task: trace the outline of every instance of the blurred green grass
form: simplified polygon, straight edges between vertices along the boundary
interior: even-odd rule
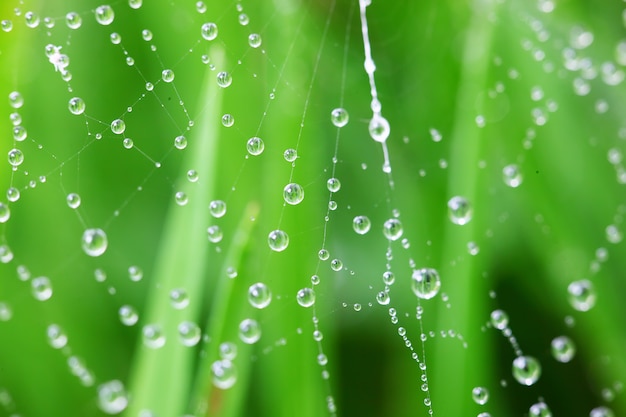
[[[382,112],[392,125],[390,146],[394,189],[383,174],[380,147],[368,137],[369,94],[355,1],[240,3],[251,23],[239,25],[237,3],[207,2],[208,12],[199,14],[190,2],[146,2],[140,10],[131,10],[125,1],[112,2],[117,17],[111,26],[99,26],[93,17],[94,2],[3,2],[0,17],[13,20],[13,31],[0,33],[0,97],[20,90],[26,103],[19,111],[30,136],[21,144],[26,160],[14,174],[6,164],[0,175],[1,190],[13,185],[23,191],[20,200],[10,204],[11,220],[0,226],[1,241],[11,248],[15,259],[0,266],[0,301],[10,305],[14,317],[0,324],[0,386],[12,397],[0,414],[99,416],[96,386],[111,379],[123,380],[131,395],[130,417],[150,408],[157,416],[184,415],[206,400],[209,415],[327,416],[327,397],[332,394],[340,415],[427,415],[420,371],[389,319],[387,308],[375,303],[387,261],[397,276],[391,289],[392,305],[421,357],[420,325],[415,319],[416,299],[409,289],[410,264],[439,268],[451,308],[440,298],[424,302],[424,332],[457,331],[468,343],[440,335],[425,343],[430,392],[435,415],[479,414],[526,415],[531,404],[543,397],[555,415],[587,416],[591,408],[607,402],[617,415],[626,414],[626,401],[615,386],[626,374],[624,359],[624,243],[608,244],[604,228],[622,222],[625,192],[606,156],[609,148],[623,149],[624,85],[606,86],[598,74],[587,97],[576,96],[571,85],[576,75],[563,69],[563,52],[576,25],[594,32],[593,44],[578,53],[591,58],[595,68],[614,58],[616,44],[625,36],[619,3],[590,6],[581,0],[558,3],[554,13],[541,13],[534,2],[375,2],[367,9]],[[523,351],[540,359],[544,372],[535,387],[520,387],[511,376],[512,349],[494,329],[483,329],[494,307],[506,310]],[[237,343],[239,382],[229,391],[206,386],[207,370],[224,340]],[[311,339],[313,312],[297,305],[294,294],[318,274],[316,310],[331,378],[326,382],[316,361],[319,346]],[[340,207],[325,220],[337,130],[329,121],[330,110],[343,104],[350,114],[350,123],[340,130],[336,173],[343,186],[332,198]],[[597,288],[598,304],[588,313],[575,312],[567,302],[567,284],[589,277]],[[410,250],[395,242],[392,261],[385,258],[388,243],[379,231],[393,209],[399,210]],[[89,258],[80,249],[80,237],[85,227],[105,227],[110,245],[103,257]],[[16,266],[25,264],[34,276],[49,276],[55,293],[48,302],[35,301],[28,284],[17,279]],[[475,208],[472,222],[462,227],[449,223],[445,203],[456,193],[468,197]],[[43,54],[46,43],[59,44],[70,57],[71,93]],[[211,340],[200,348],[180,346],[175,328],[183,318],[197,322]],[[550,357],[550,339],[567,333],[577,344],[577,357],[563,366]],[[273,292],[272,305],[256,312],[245,300],[249,284],[265,281]],[[264,335],[256,345],[246,346],[237,339],[237,325],[247,316],[259,320]],[[152,351],[141,344],[141,325],[161,323],[168,339],[164,348]],[[96,378],[95,386],[83,387],[65,363],[71,354],[81,357]],[[108,124],[122,113],[134,144],[152,159],[122,147],[122,138],[111,133]],[[28,29],[13,7],[55,17],[55,27]],[[46,342],[46,327],[57,322],[69,336],[68,348],[57,352]],[[306,198],[298,206],[283,206],[282,189],[291,180],[305,186]],[[277,254],[267,248],[267,234],[278,227],[290,233],[289,249]],[[520,165],[525,179],[517,190],[504,186],[501,169],[512,162]],[[187,288],[191,307],[180,312],[169,307],[167,295],[174,286]],[[116,312],[124,303],[134,306],[140,313],[139,324],[129,328],[119,322]],[[353,216],[367,214],[374,224],[368,235],[358,236],[350,229]],[[323,244],[347,269],[336,273],[316,256]],[[70,115],[65,104],[74,95],[86,99],[88,117]],[[263,155],[247,157],[245,141],[256,134],[266,141]],[[200,38],[200,26],[209,20],[218,23],[219,37],[210,43]],[[227,201],[226,217],[212,220],[206,207],[212,199]],[[481,384],[492,392],[484,408],[473,403],[470,389]],[[207,226],[219,224],[225,236],[217,246],[203,239]],[[609,248],[609,258],[597,273],[588,270],[599,247]],[[234,84],[218,92],[213,79],[221,69],[231,72]],[[0,129],[11,132],[9,101],[0,99]],[[69,11],[81,12],[83,26],[69,31],[62,18]],[[83,200],[77,216],[64,202],[68,192],[79,192]],[[136,66],[126,66],[123,50],[108,39],[115,30]],[[250,49],[246,38],[251,31],[262,34],[262,49]],[[284,149],[297,147],[299,156],[294,168],[282,158]],[[143,281],[130,282],[127,270],[133,264],[144,269]],[[163,68],[175,70],[175,86],[157,81]],[[176,135],[185,134],[191,145],[182,152],[171,146]],[[159,58],[140,37],[146,27],[152,31]],[[549,121],[537,127],[531,115],[533,108],[542,108]],[[174,193],[186,189],[190,202],[182,208],[174,204]],[[0,140],[3,155],[16,145],[8,132]],[[611,104],[606,115],[593,110],[598,98]],[[223,112],[235,115],[234,127],[219,125]],[[469,240],[477,243],[481,251],[475,258],[466,253]],[[539,85],[546,98],[533,102],[529,92]],[[201,173],[198,183],[186,182],[189,168]],[[106,270],[105,283],[94,280],[95,268]],[[181,99],[195,124],[189,133]],[[441,143],[429,139],[431,127],[442,133]],[[146,79],[156,84],[154,95],[145,92]],[[546,110],[548,98],[559,105],[556,112]],[[234,281],[224,275],[230,266],[238,272]],[[615,400],[602,399],[606,388],[615,392]],[[484,129],[475,125],[478,114],[486,118]],[[563,322],[567,315],[576,321],[571,329]],[[202,64],[201,54],[209,54],[212,63]],[[542,29],[550,38],[538,40]]]

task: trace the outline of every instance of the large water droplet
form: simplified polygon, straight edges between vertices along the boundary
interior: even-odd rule
[[[271,291],[269,289],[264,283],[259,282],[254,284],[249,287],[248,294],[248,299],[251,305],[256,308],[261,309],[266,308],[270,304],[272,297]]]
[[[346,125],[348,123],[349,119],[349,115],[347,111],[345,109],[341,108],[336,108],[332,110],[331,115],[331,120],[333,124],[337,127],[342,127]]]
[[[119,134],[117,135],[124,133],[125,129],[125,123],[124,121],[120,119],[115,119],[111,124],[111,129],[114,134]]]
[[[454,224],[461,225],[465,225],[471,220],[472,216],[472,209],[468,201],[464,197],[456,196],[451,198],[448,202],[449,215],[450,219]]]
[[[108,244],[107,237],[105,233],[102,229],[96,228],[92,228],[84,231],[82,238],[82,247],[84,252],[88,255],[93,257],[97,257],[101,255],[106,251]]]
[[[393,241],[398,240],[402,236],[403,232],[403,227],[400,221],[396,218],[393,218],[386,221],[383,226],[383,233],[387,239]]]
[[[261,335],[261,329],[259,324],[256,320],[252,319],[244,319],[239,326],[239,337],[244,343],[249,344],[254,344],[260,339]]]
[[[509,321],[508,315],[502,310],[498,309],[493,311],[490,316],[491,322],[494,328],[499,330],[503,330],[507,328]]]
[[[66,19],[66,23],[69,28],[74,30],[80,28],[82,24],[82,19],[78,13],[74,12],[69,12],[68,14],[67,12],[65,19]]]
[[[567,363],[574,357],[576,349],[574,344],[572,340],[565,336],[560,336],[553,339],[551,343],[551,351],[554,358],[558,361],[563,363]]]
[[[102,25],[110,25],[113,21],[115,16],[114,11],[109,5],[103,5],[95,8],[95,17],[98,23]]]
[[[100,409],[107,414],[119,414],[128,406],[128,398],[124,386],[120,380],[113,380],[103,384],[98,387],[98,404]]]
[[[596,293],[592,283],[587,280],[579,280],[571,283],[568,287],[569,301],[573,308],[582,312],[590,310],[595,305],[596,299]]]
[[[124,305],[120,307],[118,312],[119,318],[122,324],[126,326],[131,326],[137,323],[139,317],[137,312],[132,306],[128,305]]]
[[[237,373],[236,369],[234,365],[231,360],[225,359],[215,361],[211,366],[212,380],[214,385],[218,388],[223,389],[228,389],[232,387],[236,382],[237,378]]]
[[[304,288],[299,290],[296,297],[297,299],[298,304],[303,307],[311,307],[315,302],[315,293],[313,289],[311,288]]]
[[[487,389],[483,387],[475,387],[472,391],[472,397],[474,401],[475,402],[480,405],[483,405],[487,403],[489,398],[489,393]]]
[[[217,83],[220,87],[224,88],[229,87],[232,83],[232,77],[228,72],[224,71],[217,73]]]
[[[147,324],[142,329],[142,334],[143,344],[147,347],[153,349],[158,349],[164,346],[166,342],[166,338],[160,326],[156,324]]]
[[[331,178],[327,180],[327,189],[332,192],[334,193],[339,191],[341,187],[341,185],[340,181],[336,178]]]
[[[209,211],[212,216],[216,218],[220,218],[224,216],[227,210],[227,207],[225,202],[221,200],[214,200],[210,202],[209,207]]]
[[[513,361],[512,372],[515,379],[522,385],[530,386],[537,382],[541,374],[541,367],[539,362],[534,358],[530,356],[519,356]]]
[[[79,207],[81,203],[81,198],[79,194],[75,193],[69,193],[66,198],[67,203],[70,208],[75,209]]]
[[[430,268],[424,268],[413,271],[411,285],[413,292],[418,298],[425,299],[431,299],[438,293],[441,287],[440,277],[436,269]]]
[[[304,198],[304,190],[302,186],[296,183],[290,183],[285,186],[283,192],[284,201],[291,205],[296,205],[300,203]]]
[[[43,276],[35,278],[31,281],[31,288],[34,298],[40,301],[46,301],[52,296],[53,292],[51,284],[49,278]]]
[[[8,205],[1,202],[0,203],[0,223],[6,223],[10,218],[10,210]]]
[[[371,222],[367,216],[360,215],[353,218],[353,228],[356,233],[362,235],[366,234],[370,229],[371,227]]]
[[[289,241],[289,237],[286,232],[277,229],[270,232],[268,236],[268,243],[270,248],[276,252],[280,252],[284,250],[288,247]]]
[[[248,36],[248,42],[250,46],[254,48],[259,48],[257,47],[261,46],[262,40],[260,35],[256,33],[253,33]]]
[[[262,139],[258,137],[251,137],[247,142],[246,146],[249,153],[250,154],[254,156],[258,156],[259,155],[263,152],[264,148],[264,143]]]
[[[174,141],[174,145],[177,149],[181,150],[186,148],[187,144],[187,140],[184,136],[180,135],[182,136],[177,136]]]
[[[182,321],[178,326],[178,330],[181,343],[185,346],[191,347],[197,345],[201,338],[201,331],[197,324],[190,321]]]
[[[175,76],[174,72],[170,69],[164,69],[162,72],[162,80],[167,83],[171,83],[174,80]]]
[[[201,30],[202,37],[206,40],[210,41],[216,38],[218,34],[218,28],[216,24],[214,23],[209,22],[202,25]]]

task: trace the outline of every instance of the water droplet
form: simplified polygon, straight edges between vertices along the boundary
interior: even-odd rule
[[[201,331],[197,324],[190,321],[182,321],[178,326],[178,331],[181,343],[185,346],[190,347],[197,345],[201,338]]]
[[[436,269],[430,268],[424,268],[413,271],[411,286],[414,293],[418,298],[425,299],[431,299],[438,293],[441,287],[440,277]]]
[[[113,21],[115,16],[114,11],[109,5],[103,5],[95,8],[95,17],[98,23],[102,25],[110,25]]]
[[[249,18],[247,14],[243,13],[242,13],[238,16],[238,20],[241,25],[244,26],[248,25],[249,21]]]
[[[68,12],[65,17],[67,26],[71,29],[75,30],[76,29],[80,28],[82,24],[82,19],[78,13],[74,12]]]
[[[395,281],[395,275],[390,271],[385,271],[383,274],[382,278],[385,285],[393,285],[393,284]]]
[[[353,228],[356,233],[362,235],[366,234],[370,229],[371,227],[371,222],[367,216],[360,215],[353,218]]]
[[[175,193],[175,201],[177,205],[182,206],[186,205],[188,202],[188,197],[186,193],[182,191],[179,191]]]
[[[158,349],[164,346],[166,342],[166,339],[160,326],[156,324],[147,324],[142,329],[142,336],[143,344],[147,347],[153,349]]]
[[[283,191],[283,195],[285,202],[291,205],[296,205],[300,203],[304,198],[304,191],[303,187],[296,183],[290,183],[285,186]]]
[[[102,229],[96,228],[85,230],[82,236],[82,248],[84,252],[88,255],[93,257],[97,257],[101,255],[106,251],[108,243],[107,237],[105,233]]]
[[[534,358],[530,356],[518,356],[513,362],[512,371],[513,375],[518,382],[523,385],[530,386],[537,382],[541,374],[541,367],[539,362]]]
[[[0,21],[0,25],[3,31],[5,32],[9,32],[11,31],[13,27],[13,23],[9,20],[5,20],[7,19]]]
[[[369,123],[368,127],[371,138],[378,142],[385,142],[390,134],[390,126],[388,121],[383,117],[377,114],[375,114]]]
[[[181,150],[186,148],[187,144],[187,140],[184,135],[183,137],[181,134],[181,136],[177,136],[174,141],[174,145],[177,149]]]
[[[590,412],[590,417],[614,417],[614,414],[612,410],[606,407],[602,406],[594,408]]]
[[[121,35],[119,35],[119,33],[114,32],[110,34],[110,39],[111,43],[116,45],[121,43],[122,37],[121,39]]]
[[[529,417],[552,417],[552,414],[547,405],[543,402],[539,402],[532,405],[529,410]]]
[[[9,94],[9,103],[11,107],[17,109],[22,107],[24,103],[24,101],[23,97],[20,92],[14,91]]]
[[[336,178],[329,178],[327,182],[327,186],[328,190],[334,193],[339,191],[341,187],[341,185],[340,181]]]
[[[325,261],[329,259],[330,255],[329,251],[325,249],[321,249],[318,253],[318,256],[320,260]]]
[[[262,44],[262,40],[260,35],[256,33],[253,33],[248,36],[248,42],[250,46],[254,48],[258,48]]]
[[[132,306],[128,305],[122,305],[118,311],[119,318],[122,324],[126,326],[132,326],[138,322],[139,317],[137,312]]]
[[[595,305],[596,299],[596,293],[592,283],[587,280],[578,280],[580,281],[575,281],[569,284],[568,289],[569,297],[569,301],[573,308],[579,311],[584,312],[590,310]]]
[[[264,283],[259,282],[254,284],[249,287],[248,294],[248,300],[252,306],[258,309],[264,309],[270,304],[272,297],[271,291],[269,289]]]
[[[0,203],[0,223],[6,223],[10,218],[10,211],[9,206],[1,202]]]
[[[217,37],[218,33],[218,28],[216,24],[214,23],[206,23],[202,25],[201,30],[202,37],[206,40],[210,41],[215,39]]]
[[[487,403],[489,398],[489,393],[487,389],[483,387],[475,387],[472,391],[472,397],[474,401],[475,402],[480,405],[483,405]]]
[[[523,179],[520,171],[517,165],[512,164],[504,167],[502,171],[503,175],[503,179],[505,184],[510,187],[515,188],[521,185]]]
[[[8,245],[4,244],[0,246],[0,262],[4,263],[8,263],[12,261],[14,256],[12,251],[11,250]]]
[[[232,83],[232,77],[228,72],[222,71],[217,74],[217,83],[219,87],[225,88],[229,87]]]
[[[147,91],[153,91],[154,87],[154,84],[150,82],[146,82],[145,87]]]
[[[259,324],[256,320],[247,318],[242,321],[239,326],[239,337],[244,343],[249,344],[253,344],[257,342],[261,336],[261,329]]]
[[[219,345],[219,355],[221,359],[234,360],[236,357],[238,352],[237,351],[237,347],[234,343],[230,342],[224,342]]]
[[[448,202],[449,217],[451,221],[455,224],[460,225],[465,225],[471,220],[472,216],[472,209],[468,201],[464,197],[456,196],[451,198]]]
[[[258,137],[251,137],[247,142],[247,150],[251,155],[256,156],[260,155],[263,152],[264,148],[264,143],[262,139]]]
[[[117,135],[124,133],[125,129],[125,123],[124,121],[120,119],[115,119],[111,124],[111,129],[114,134],[119,134]]]
[[[439,142],[442,140],[442,136],[440,132],[437,129],[431,128],[429,131],[431,138],[434,142]]]
[[[499,330],[503,330],[508,327],[509,319],[507,313],[502,310],[499,309],[492,311],[490,317],[492,326]]]
[[[79,207],[81,203],[81,198],[79,194],[75,193],[69,193],[66,198],[66,200],[67,204],[70,208],[75,209]]]
[[[380,291],[377,295],[376,298],[377,302],[381,305],[388,305],[390,302],[390,298],[388,293],[384,291]]]
[[[183,288],[178,288],[170,291],[170,302],[173,308],[181,310],[188,306],[190,301],[187,293]]]
[[[286,232],[277,229],[270,232],[268,238],[269,247],[276,252],[280,252],[286,249],[289,243],[289,238]]]
[[[128,404],[128,398],[123,383],[118,380],[112,380],[102,384],[98,388],[98,407],[104,412],[108,414],[118,414],[125,410]]]
[[[30,28],[35,28],[39,25],[40,21],[40,20],[39,16],[35,13],[31,11],[29,11],[25,13],[25,21],[26,25]]]
[[[623,234],[622,233],[617,226],[612,224],[612,225],[607,226],[605,230],[606,234],[607,241],[611,243],[616,244],[621,242],[623,238]]]
[[[67,335],[65,333],[57,324],[52,324],[47,327],[47,333],[48,341],[51,346],[56,349],[60,349],[66,346],[68,341]]]
[[[142,7],[143,0],[128,0],[128,5],[129,3],[130,8],[134,9],[138,9]]]
[[[398,240],[402,236],[403,232],[403,227],[400,221],[396,218],[393,218],[386,221],[383,226],[383,233],[387,239],[393,241]]]
[[[125,138],[122,143],[125,149],[132,149],[134,145],[134,143],[132,139],[130,138]]]
[[[8,153],[8,160],[9,164],[15,168],[16,167],[22,164],[24,160],[24,155],[20,149],[14,148],[15,149],[11,149]]]
[[[9,202],[15,202],[19,200],[20,196],[20,192],[17,188],[13,187],[9,187],[6,194]],[[4,214],[5,215],[6,215],[5,211],[8,210],[8,206],[7,206],[0,202],[0,223],[4,223],[7,219],[3,221]]]
[[[12,317],[13,313],[11,308],[8,304],[1,302],[0,303],[0,321],[4,322],[9,321]]]
[[[222,120],[222,125],[226,127],[232,127],[235,121],[234,117],[230,114],[224,114],[222,117],[221,122]]]
[[[27,130],[22,126],[17,125],[13,129],[13,137],[17,142],[22,141],[26,139],[27,137]]]
[[[294,162],[297,158],[298,157],[297,152],[295,149],[290,148],[285,150],[283,155],[285,160],[288,162]]]
[[[218,243],[222,240],[223,236],[223,233],[220,227],[216,225],[215,225],[208,227],[207,232],[209,241],[213,243]]]
[[[47,277],[43,277],[34,278],[31,282],[31,288],[34,298],[40,301],[44,301],[49,300],[53,293],[52,287],[50,281]]]
[[[569,362],[574,356],[576,351],[575,345],[571,339],[565,336],[560,336],[553,339],[551,343],[551,351],[553,356],[556,360],[560,362],[565,363]]]
[[[311,307],[315,302],[315,291],[311,288],[303,288],[298,291],[296,296],[298,304],[303,307]]]
[[[143,277],[143,271],[139,266],[133,265],[128,268],[128,271],[129,277],[131,281],[136,282],[140,281]]]
[[[330,265],[332,270],[335,271],[341,271],[341,270],[343,267],[343,262],[339,259],[333,259]]]
[[[333,124],[337,127],[342,127],[346,125],[348,123],[349,119],[349,115],[347,111],[345,109],[341,108],[336,108],[332,110],[331,115],[331,120]]]
[[[212,380],[214,385],[218,388],[225,390],[230,388],[236,383],[237,377],[237,372],[234,364],[229,360],[225,359],[215,361],[211,366]]]
[[[174,80],[175,76],[174,72],[170,69],[164,69],[162,72],[162,80],[167,83],[171,83]]]

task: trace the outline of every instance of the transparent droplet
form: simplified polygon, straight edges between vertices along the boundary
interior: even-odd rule
[[[0,303],[0,321],[4,322],[9,321],[12,317],[13,313],[11,308],[8,304],[1,302]]]
[[[604,406],[600,406],[595,408],[591,410],[589,416],[592,417],[614,417],[615,415],[612,410]]]
[[[40,21],[40,20],[39,16],[35,13],[31,11],[29,11],[25,13],[25,20],[26,26],[30,27],[31,28],[35,28],[39,25]]]
[[[15,202],[19,200],[20,198],[20,190],[14,187],[9,187],[6,194],[9,202]],[[8,206],[7,206],[0,202],[0,223],[3,223],[7,221],[5,219],[3,222],[3,218],[5,214],[5,211],[8,210]]]
[[[224,216],[227,210],[227,207],[225,202],[221,200],[214,200],[210,202],[209,206],[209,210],[211,215],[216,218],[220,218]]]
[[[67,335],[65,333],[61,328],[61,327],[55,324],[52,324],[47,327],[47,335],[48,341],[51,346],[56,349],[60,349],[66,346],[68,341]]]
[[[334,193],[339,191],[341,189],[341,185],[340,181],[336,178],[329,178],[327,182],[327,189],[332,192]]]
[[[196,323],[189,321],[182,321],[178,326],[178,330],[179,336],[181,343],[185,346],[191,347],[197,345],[201,338],[201,331],[199,327]]]
[[[283,155],[285,160],[288,162],[294,162],[297,158],[297,151],[294,149],[290,148],[285,150]]]
[[[260,155],[263,152],[264,148],[264,143],[262,139],[258,137],[251,137],[247,142],[247,150],[251,155],[256,156]]]
[[[530,356],[519,356],[513,361],[512,372],[515,379],[522,385],[531,386],[538,380],[541,374],[541,367],[539,362],[534,358]]]
[[[348,123],[349,119],[349,115],[348,113],[345,109],[341,108],[336,108],[331,111],[331,120],[333,124],[337,127],[342,127],[344,126]]]
[[[465,225],[471,220],[472,216],[472,209],[468,201],[464,197],[456,196],[451,198],[448,202],[448,207],[449,217],[451,221],[455,224],[460,225]]]
[[[174,145],[177,149],[181,150],[186,148],[187,144],[187,140],[184,135],[183,137],[181,134],[181,136],[177,136],[174,141]]]
[[[93,257],[97,257],[101,255],[106,251],[108,244],[107,236],[103,230],[98,228],[93,228],[85,230],[82,236],[82,248],[84,252],[88,255]]]
[[[300,203],[304,198],[304,190],[302,186],[296,183],[290,183],[285,186],[283,191],[283,195],[285,202],[291,205],[296,205]]]
[[[22,126],[17,125],[13,129],[13,137],[17,142],[23,141],[26,139],[28,134],[26,129]]]
[[[17,112],[14,112],[10,114],[10,119],[13,125],[16,126],[20,125],[22,123],[22,119],[21,115]]]
[[[261,336],[261,329],[259,324],[256,320],[247,318],[242,321],[239,326],[239,337],[244,343],[249,344],[253,344],[257,342]]]
[[[224,114],[222,117],[221,122],[222,120],[222,125],[226,127],[229,127],[233,126],[235,121],[234,117],[230,114]]]
[[[505,184],[510,187],[515,188],[521,185],[523,179],[520,171],[517,165],[512,164],[504,167],[502,171],[503,175],[503,179]]]
[[[270,232],[268,238],[269,247],[276,252],[280,252],[284,250],[288,247],[289,242],[289,238],[286,232],[277,229]]]
[[[400,221],[396,218],[393,218],[386,221],[383,226],[383,233],[386,238],[392,241],[396,241],[402,236],[403,232],[403,227]]]
[[[331,269],[334,271],[341,271],[343,267],[343,262],[339,259],[333,259],[331,262]]]
[[[24,103],[24,100],[22,95],[18,91],[14,91],[9,94],[9,103],[11,107],[17,109],[22,107]]]
[[[248,36],[248,42],[250,46],[254,48],[258,48],[262,44],[262,40],[260,35],[256,33],[253,33]]]
[[[112,380],[102,384],[98,388],[98,405],[101,410],[107,414],[118,414],[125,410],[128,404],[128,397],[122,382],[118,380]]]
[[[171,83],[174,80],[175,76],[174,72],[170,69],[164,69],[162,72],[162,80],[167,83]]]
[[[166,342],[166,339],[160,326],[156,324],[147,324],[142,329],[142,336],[143,344],[147,347],[153,349],[158,349],[164,346]]]
[[[196,4],[196,10],[199,11],[197,12],[202,14],[205,13],[207,11],[207,7],[205,3],[202,1],[197,1]]]
[[[370,229],[371,227],[371,222],[367,216],[360,215],[353,218],[353,228],[356,233],[362,235],[366,234]]]
[[[578,280],[580,281],[575,281],[569,284],[568,289],[570,303],[574,309],[584,312],[589,310],[596,304],[596,293],[593,284],[587,280]]]
[[[566,336],[560,336],[555,338],[551,342],[551,351],[553,356],[556,360],[560,362],[565,363],[569,362],[575,355],[576,349],[574,344],[572,340]]]
[[[118,311],[119,318],[122,324],[126,326],[131,326],[135,325],[138,321],[139,317],[137,312],[132,306],[128,305],[122,305]]]
[[[53,291],[49,278],[43,276],[35,278],[31,281],[31,288],[34,298],[40,301],[45,301],[51,298]]]
[[[223,88],[229,87],[232,83],[232,77],[228,72],[222,71],[217,74],[217,85]]]
[[[263,283],[259,282],[250,286],[248,292],[248,299],[250,304],[254,307],[258,309],[264,309],[271,303],[272,295],[270,289]]]
[[[95,16],[98,23],[102,25],[110,25],[113,21],[115,16],[112,8],[108,5],[103,5],[95,8]]]
[[[329,251],[325,249],[321,249],[318,253],[318,256],[320,260],[324,261],[329,259],[330,255]]]
[[[213,243],[218,243],[222,240],[223,236],[223,233],[220,227],[216,225],[215,225],[208,227],[207,232],[209,241]]]
[[[125,123],[124,121],[120,119],[115,119],[111,124],[111,129],[114,134],[119,134],[117,135],[124,133],[125,129]]]
[[[202,37],[206,40],[210,41],[215,39],[217,37],[218,33],[218,28],[216,24],[214,23],[206,23],[202,25],[201,30]]]
[[[4,244],[0,246],[0,262],[5,264],[8,263],[12,261],[14,256],[12,251],[11,250],[8,245]]]
[[[319,353],[317,357],[317,361],[320,366],[324,366],[328,363],[328,359],[326,355],[322,353]]]
[[[442,140],[442,136],[440,132],[437,129],[431,128],[430,127],[429,131],[431,138],[434,142],[439,142]]]
[[[234,343],[230,342],[224,342],[219,345],[219,355],[221,359],[234,360],[236,357],[238,352],[237,351],[237,347]]]
[[[483,405],[487,403],[489,398],[489,393],[487,389],[483,387],[475,387],[472,391],[472,397],[475,403],[480,404],[478,405]]]
[[[390,271],[385,271],[382,277],[384,284],[389,286],[394,284],[395,280],[395,275]]]
[[[379,305],[388,305],[390,302],[390,298],[388,293],[384,291],[381,291],[377,294],[376,299]]]
[[[15,149],[11,149],[8,153],[8,161],[11,166],[16,167],[22,164],[24,160],[24,155],[20,149],[14,148]]]
[[[298,304],[303,307],[311,307],[315,302],[315,291],[311,288],[303,288],[298,291],[296,296]]]
[[[134,145],[134,144],[133,140],[129,138],[125,138],[122,143],[125,149],[132,149]]]
[[[371,138],[378,142],[385,142],[390,134],[390,126],[388,121],[383,117],[379,115],[375,114],[369,123],[368,127]]]
[[[81,202],[81,198],[79,194],[75,193],[69,193],[66,198],[67,205],[72,209],[76,209],[80,206]]]
[[[529,410],[529,417],[552,417],[552,414],[547,405],[543,402],[539,402],[532,405]]]
[[[0,223],[6,223],[10,218],[10,211],[9,206],[1,202],[0,203]]]
[[[69,28],[74,30],[80,28],[82,24],[82,19],[78,13],[74,12],[70,12],[66,14],[66,23]]]
[[[139,266],[133,265],[128,268],[128,272],[130,280],[134,282],[136,282],[140,281],[143,277],[143,270]]]
[[[612,225],[607,226],[605,230],[606,236],[607,241],[610,243],[616,244],[621,242],[623,238],[623,234],[622,233],[617,226],[612,224]]]
[[[424,268],[413,271],[412,276],[411,286],[414,293],[418,298],[425,299],[431,299],[438,293],[441,287],[440,277],[439,276],[438,271],[432,268]]]
[[[211,366],[212,380],[214,385],[218,388],[223,390],[231,388],[236,382],[237,378],[237,372],[234,364],[229,360],[225,359],[215,361]]]
[[[186,193],[182,191],[179,191],[175,193],[175,201],[177,205],[182,206],[186,205],[188,202],[188,197]]]
[[[507,313],[502,310],[498,309],[491,312],[490,319],[491,323],[493,327],[499,330],[503,330],[508,327],[509,319]]]
[[[1,21],[0,24],[1,27],[4,32],[9,32],[12,30],[13,26],[13,25],[12,21],[5,19]]]
[[[122,41],[121,35],[118,34],[120,33],[113,32],[112,34],[111,32],[110,39],[111,43],[116,45],[121,43],[121,39]]]
[[[199,175],[197,171],[192,169],[187,171],[187,180],[193,183],[197,182],[199,178]]]

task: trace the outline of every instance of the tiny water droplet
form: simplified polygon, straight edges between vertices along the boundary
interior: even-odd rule
[[[217,83],[219,87],[225,88],[229,87],[232,83],[232,77],[228,72],[222,71],[217,74]]]
[[[223,233],[220,227],[216,225],[215,225],[208,227],[207,232],[209,241],[213,243],[218,243],[222,240],[223,236]]]
[[[371,138],[378,142],[382,143],[386,141],[390,133],[390,126],[388,121],[383,117],[377,114],[375,114],[369,123],[368,127]]]
[[[315,302],[315,291],[311,288],[303,288],[298,291],[296,296],[298,304],[303,307],[311,307]]]
[[[262,40],[260,35],[256,33],[253,33],[248,36],[248,41],[249,45],[253,48],[257,48],[262,45]]]
[[[68,341],[67,335],[65,333],[61,328],[61,327],[56,324],[52,324],[47,327],[47,333],[48,341],[51,346],[56,349],[60,349],[66,346]]]
[[[124,133],[126,127],[124,121],[120,119],[115,119],[111,124],[111,129],[114,134],[116,134],[120,135],[120,134]]]
[[[171,83],[174,80],[175,76],[174,72],[170,69],[164,69],[162,72],[162,80],[167,83]]]
[[[531,406],[529,410],[529,417],[552,417],[552,414],[547,405],[543,402],[539,402],[532,405]]]
[[[118,414],[125,410],[128,404],[128,397],[122,382],[118,380],[112,380],[102,384],[98,388],[98,407],[104,412],[108,414]]]
[[[490,319],[491,323],[493,327],[499,330],[503,330],[508,328],[509,319],[507,313],[502,310],[498,309],[491,312]]]
[[[584,312],[590,310],[595,305],[596,299],[596,293],[593,284],[587,280],[578,280],[580,281],[575,281],[569,284],[568,289],[569,297],[569,301],[573,308],[579,311]]]
[[[173,308],[180,310],[185,309],[189,304],[190,300],[186,290],[181,288],[177,288],[170,291],[170,303]]]
[[[234,364],[229,360],[225,359],[215,361],[211,366],[212,380],[214,385],[218,388],[225,390],[230,388],[236,383],[237,377],[237,372]]]

